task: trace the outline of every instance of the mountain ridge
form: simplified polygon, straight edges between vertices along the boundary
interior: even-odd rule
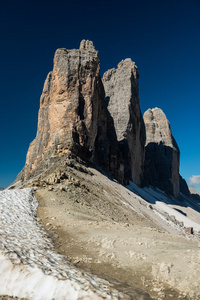
[[[40,107],[38,117],[38,128],[36,137],[29,147],[24,168],[17,177],[16,181],[24,181],[39,174],[44,170],[49,168],[59,161],[63,164],[72,154],[94,164],[99,167],[108,175],[113,177],[123,184],[128,184],[130,179],[139,186],[146,186],[151,185],[162,189],[167,193],[179,198],[181,186],[181,192],[189,194],[186,182],[181,181],[179,174],[180,151],[172,134],[169,122],[161,109],[148,110],[142,118],[139,101],[138,80],[139,76],[137,67],[131,59],[126,59],[120,62],[117,69],[108,70],[101,79],[99,71],[99,61],[98,52],[91,41],[82,40],[79,49],[68,50],[64,48],[56,50],[53,71],[49,73],[45,82],[40,101]],[[159,120],[149,119],[151,124],[145,123],[147,113],[159,110]],[[162,138],[166,135],[165,126],[158,124],[166,124],[168,131],[168,146]],[[153,132],[158,126],[160,128],[155,141]],[[164,169],[160,174],[159,169]],[[146,145],[146,137],[148,142]]]
[[[99,72],[99,58],[92,42],[83,40],[79,49],[58,49],[55,54],[53,71],[48,74],[41,97],[37,133],[36,137],[29,147],[25,166],[10,189],[30,188],[38,201],[37,218],[51,237],[55,251],[66,258],[66,266],[70,263],[81,269],[96,274],[110,282],[114,281],[118,291],[123,291],[122,299],[152,299],[199,299],[199,258],[200,224],[199,219],[200,209],[198,200],[190,194],[185,180],[179,175],[179,149],[172,134],[169,122],[161,108],[149,109],[142,117],[139,103],[138,70],[131,58],[120,62],[117,69],[108,70],[101,79]],[[185,267],[187,271],[187,282],[185,278]],[[29,261],[29,249],[26,255]],[[180,256],[184,262],[180,265]],[[99,293],[98,287],[94,292]]]

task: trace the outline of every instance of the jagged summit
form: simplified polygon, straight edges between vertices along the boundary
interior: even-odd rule
[[[139,75],[137,66],[130,58],[120,61],[118,66],[107,71],[101,80],[99,69],[99,58],[92,41],[82,39],[79,49],[68,50],[64,48],[55,51],[53,70],[47,75],[40,101],[40,106],[38,118],[38,127],[36,137],[30,145],[27,155],[25,166],[16,179],[24,181],[39,174],[57,164],[63,165],[70,156],[80,157],[83,161],[90,161],[108,175],[115,178],[124,184],[128,184],[129,179],[138,185],[153,185],[178,198],[181,186],[183,192],[189,194],[188,186],[179,175],[179,166],[180,152],[176,142],[172,135],[170,125],[163,111],[158,108],[150,109],[145,112],[143,120],[140,108],[138,81]]]
[[[91,50],[94,51],[92,50],[96,51],[92,41],[88,40],[85,40],[83,39],[80,44],[80,45],[79,49],[82,50]]]
[[[105,95],[99,72],[99,61],[98,52],[95,50],[92,42],[83,40],[79,49],[74,49],[70,50],[64,49],[58,49],[55,53],[53,71],[49,73],[45,82],[40,101],[40,106],[38,120],[38,128],[36,138],[30,145],[27,155],[26,163],[24,168],[18,177],[20,179],[25,180],[37,174],[51,166],[55,161],[62,160],[67,155],[71,153],[100,164],[101,167],[117,177],[118,167],[118,155],[117,142],[113,123],[108,113],[105,102]]]
[[[122,182],[128,182],[129,178],[137,184],[141,184],[142,168],[144,157],[144,128],[142,116],[140,111],[138,93],[138,72],[134,62],[130,59],[126,59],[119,63],[116,73],[108,83],[107,79],[102,81],[99,72],[99,61],[98,52],[91,41],[83,40],[80,44],[80,49],[76,49],[68,50],[63,48],[56,50],[54,58],[54,64],[53,71],[49,73],[45,82],[40,101],[40,107],[38,121],[38,128],[36,138],[30,145],[27,155],[25,167],[19,175],[17,179],[26,180],[38,174],[52,166],[55,161],[62,161],[71,153],[84,159],[90,160],[99,166],[105,171],[113,176]],[[108,85],[115,80],[114,96],[107,108],[106,100],[109,93]],[[118,111],[119,117],[116,124],[116,117],[113,112],[111,103],[117,101]],[[121,126],[121,133],[123,140],[118,135]],[[120,99],[122,100],[123,108],[120,105]],[[119,99],[118,91],[121,94]]]
[[[133,62],[131,58],[127,58],[118,63],[117,68],[118,66],[118,70],[119,69],[123,67],[127,68],[131,68],[135,70],[136,70],[138,69],[136,65],[135,66],[135,62]],[[137,72],[137,78],[139,78],[139,74]]]

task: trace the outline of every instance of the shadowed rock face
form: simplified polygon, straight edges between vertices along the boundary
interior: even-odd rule
[[[111,69],[106,72],[103,77],[103,82],[105,90],[108,109],[113,119],[119,145],[123,158],[125,166],[125,170],[129,178],[139,186],[141,183],[141,178],[143,174],[145,132],[144,123],[140,109],[138,93],[138,70],[134,62],[130,59],[125,60],[120,62],[117,69]]]
[[[180,159],[180,152],[176,142],[172,135],[170,125],[165,115],[161,109],[157,108],[153,109],[148,109],[144,114],[144,119],[146,131],[145,159],[144,184],[159,187],[159,188],[176,197],[178,197],[180,193],[179,163]]]
[[[99,60],[98,53],[95,49],[92,42],[83,40],[80,45],[80,49],[66,50],[68,49],[58,49],[55,54],[53,71],[49,73],[45,82],[40,101],[37,136],[30,145],[27,155],[25,167],[19,175],[17,179],[25,180],[32,176],[40,173],[41,171],[50,166],[53,161],[57,160],[71,152],[84,158],[89,159],[100,164],[103,168],[111,171],[112,175],[117,176],[118,168],[118,152],[116,136],[112,120],[106,108],[104,88],[99,73]],[[112,135],[112,141],[108,139]],[[110,144],[112,142],[112,150]]]
[[[180,192],[186,195],[187,196],[191,196],[191,194],[187,184],[184,178],[182,178],[181,174],[180,176]]]
[[[189,187],[190,196],[192,196],[194,198],[200,203],[200,193],[195,189],[191,187]]]

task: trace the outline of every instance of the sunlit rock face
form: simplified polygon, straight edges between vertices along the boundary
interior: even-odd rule
[[[114,121],[117,137],[124,161],[125,165],[125,168],[129,178],[138,185],[140,185],[143,174],[144,153],[145,135],[145,129],[139,103],[138,86],[138,70],[134,62],[130,59],[125,59],[119,63],[117,69],[111,69],[106,72],[103,77],[103,82],[105,90],[108,109]]]
[[[92,42],[87,40],[82,40],[79,49],[68,50],[63,48],[55,51],[53,71],[49,73],[45,81],[40,101],[40,106],[38,118],[38,125],[36,137],[30,145],[27,155],[25,166],[16,179],[25,181],[34,176],[40,174],[57,163],[63,165],[66,159],[72,156],[79,157],[85,161],[90,161],[107,173],[121,182],[126,185],[130,179],[137,185],[152,185],[160,188],[168,193],[178,197],[180,192],[179,163],[179,149],[172,135],[169,123],[164,113],[158,108],[146,111],[143,119],[140,108],[138,90],[138,70],[134,62],[128,58],[119,63],[117,69],[109,69],[101,79],[99,71],[100,64],[98,54]]]
[[[148,109],[144,114],[144,119],[146,131],[145,159],[145,164],[144,181],[145,185],[150,185],[158,187],[163,190],[172,195],[178,197],[180,193],[180,183],[179,170],[180,152],[178,146],[172,134],[169,122],[162,110],[158,108]]]
[[[98,53],[95,49],[92,42],[84,40],[80,43],[80,48],[71,50],[63,49],[58,49],[55,54],[53,71],[49,73],[45,82],[40,101],[40,106],[38,120],[38,126],[36,138],[30,145],[27,155],[25,167],[19,175],[18,179],[25,180],[49,167],[51,163],[70,153],[89,159],[99,164],[104,169],[110,171],[112,175],[117,176],[118,168],[118,149],[116,136],[112,119],[109,115],[106,107],[104,90],[99,73],[99,60]]]

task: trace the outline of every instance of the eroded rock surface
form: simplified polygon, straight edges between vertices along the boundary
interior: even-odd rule
[[[103,168],[110,171],[112,175],[117,176],[118,168],[118,160],[117,156],[118,149],[116,136],[112,119],[109,115],[106,107],[104,90],[99,73],[99,60],[98,53],[95,49],[92,42],[83,40],[80,45],[80,49],[66,50],[68,49],[58,49],[55,54],[53,71],[49,73],[45,82],[40,101],[37,136],[30,145],[27,155],[26,164],[24,168],[18,177],[20,179],[25,180],[47,168],[56,160],[61,160],[61,158],[71,152],[86,159],[96,162]]]
[[[169,122],[162,110],[158,108],[148,109],[144,114],[144,119],[146,131],[145,159],[145,172],[144,176],[146,185],[150,185],[158,187],[168,193],[178,197],[180,193],[179,163],[180,159],[180,152],[177,144],[172,134]]]
[[[118,141],[123,155],[126,172],[129,173],[129,178],[133,180],[137,185],[141,185],[141,178],[143,174],[144,151],[145,137],[145,132],[143,120],[140,109],[138,93],[138,70],[134,62],[130,59],[127,59],[120,62],[117,69],[111,69],[106,72],[103,77],[103,82],[105,90],[108,109],[113,118]]]
[[[46,79],[40,101],[37,135],[30,145],[27,155],[25,166],[16,179],[25,181],[37,175],[57,164],[64,165],[67,159],[74,156],[93,163],[104,171],[124,184],[131,180],[138,185],[152,185],[160,188],[168,193],[178,197],[180,190],[179,165],[179,149],[172,135],[169,123],[164,113],[158,109],[149,110],[144,114],[145,124],[140,109],[138,91],[138,70],[134,62],[129,58],[120,62],[117,69],[108,70],[104,75],[102,81],[99,72],[99,61],[98,52],[91,41],[83,40],[79,49],[68,50],[63,48],[57,50],[55,54],[53,71],[49,73]],[[181,180],[181,189],[188,192],[183,180]],[[146,151],[145,168],[144,173],[144,155]],[[145,125],[147,133],[146,141]]]

